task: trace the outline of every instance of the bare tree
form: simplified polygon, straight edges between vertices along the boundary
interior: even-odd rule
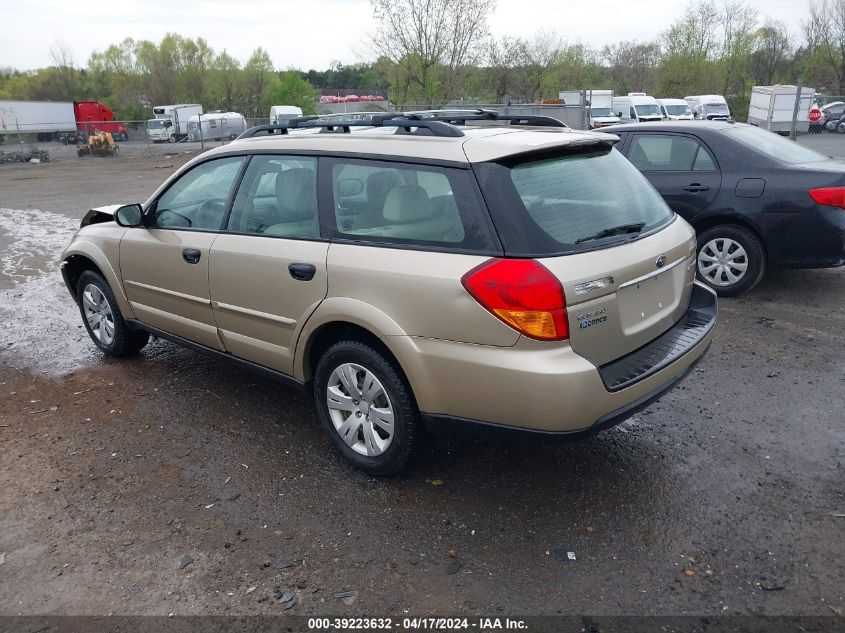
[[[720,23],[722,28],[722,49],[720,57],[723,68],[723,95],[745,96],[746,62],[753,50],[755,29],[758,22],[758,11],[741,0],[726,0],[722,11]]]
[[[71,100],[75,99],[78,86],[78,80],[79,76],[75,66],[73,54],[69,47],[62,40],[56,40],[50,48],[50,56],[56,71],[56,79],[58,87],[57,93],[57,98],[64,100]]]
[[[845,90],[845,0],[822,0],[809,5],[809,18],[801,24],[809,50],[818,51],[834,73],[839,84],[840,91]]]
[[[649,92],[654,82],[655,71],[660,58],[660,46],[656,41],[639,43],[635,41],[625,41],[605,46],[602,51],[602,56],[610,68],[610,72],[613,83],[622,94],[632,90]]]
[[[758,29],[755,35],[755,51],[757,59],[757,78],[767,85],[773,84],[778,66],[784,61],[791,49],[789,34],[785,26],[782,22],[767,18],[763,26]]]
[[[474,60],[488,32],[487,19],[495,7],[495,0],[371,0],[378,27],[370,37],[370,45],[378,56],[387,58],[404,71],[408,84],[415,86],[420,96],[431,104],[439,99],[457,96],[462,69]]]

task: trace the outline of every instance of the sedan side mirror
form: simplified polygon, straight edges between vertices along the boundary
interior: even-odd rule
[[[120,207],[115,211],[114,218],[118,225],[125,227],[136,227],[141,225],[143,221],[143,210],[140,204],[131,204]]]

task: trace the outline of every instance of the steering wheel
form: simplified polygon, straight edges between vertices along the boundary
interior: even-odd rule
[[[196,228],[219,229],[222,221],[225,210],[225,201],[221,198],[215,198],[204,201],[197,210],[193,226]]]

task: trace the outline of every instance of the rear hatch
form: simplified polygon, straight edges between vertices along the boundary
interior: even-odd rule
[[[610,148],[606,141],[593,145],[520,156],[474,165],[482,190],[508,257],[533,258],[543,264],[560,282],[565,292],[572,350],[599,366],[638,350],[671,328],[687,311],[694,281],[695,235],[690,225],[674,214],[644,177],[620,154]]]

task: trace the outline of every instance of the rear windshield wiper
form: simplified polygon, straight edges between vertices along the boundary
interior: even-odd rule
[[[630,233],[639,233],[645,225],[646,223],[641,221],[639,222],[624,224],[604,229],[592,235],[580,238],[575,241],[576,244],[612,236]]]

